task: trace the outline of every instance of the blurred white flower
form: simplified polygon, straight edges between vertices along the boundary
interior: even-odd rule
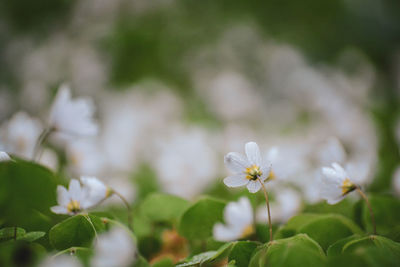
[[[12,160],[8,154],[6,152],[0,151],[0,162],[3,162]]]
[[[392,183],[394,191],[399,198],[400,196],[400,165],[395,171],[392,179]]]
[[[98,131],[98,126],[93,119],[94,109],[93,103],[87,99],[80,98],[73,100],[71,98],[71,93],[70,88],[63,84],[58,91],[50,111],[49,122],[49,128],[65,136],[73,135],[84,136],[89,136],[96,135]]]
[[[127,231],[121,228],[112,228],[109,232],[101,234],[98,239],[94,246],[94,255],[91,261],[91,267],[125,267],[130,266],[135,260],[137,256],[136,254],[137,252],[136,246],[133,239]]]
[[[288,221],[291,217],[297,214],[300,210],[302,205],[301,198],[300,194],[296,191],[292,189],[280,189],[275,195],[276,197],[275,201],[270,204],[271,214],[275,215],[271,219],[273,223],[284,223]],[[258,208],[256,214],[256,218],[258,222],[263,223],[268,222],[267,209],[264,205]]]
[[[53,256],[49,256],[44,259],[39,265],[39,267],[83,267],[83,264],[74,256],[70,256],[63,254],[64,255],[59,255],[55,257]]]
[[[258,145],[254,142],[248,142],[245,146],[245,150],[247,158],[240,154],[236,152],[231,152],[226,155],[224,159],[225,164],[229,170],[235,174],[224,179],[224,183],[229,187],[234,187],[247,186],[249,192],[254,193],[258,191],[261,187],[263,182],[270,177],[270,166],[262,162],[260,151]]]
[[[83,186],[83,189],[86,190],[86,201],[87,205],[91,207],[96,205],[98,204],[112,194],[112,191],[101,181],[97,178],[96,177],[82,176],[80,179]]]
[[[214,148],[210,143],[212,136],[207,132],[202,129],[198,128],[183,129],[179,127],[173,130],[170,135],[159,140],[156,152],[154,152],[155,158],[151,163],[154,167],[158,176],[161,185],[164,191],[187,199],[191,199],[199,194],[215,180],[217,168],[217,157],[215,153]]]
[[[346,153],[340,141],[335,137],[330,137],[328,140],[319,146],[318,147],[316,152],[317,160],[318,160],[320,164],[325,165],[331,164],[334,162],[341,164],[345,163],[346,159]]]
[[[253,210],[249,200],[245,197],[241,197],[238,202],[231,202],[227,204],[224,210],[224,215],[225,225],[221,223],[216,223],[213,228],[213,235],[215,240],[224,242],[231,241],[247,237],[254,233],[253,218]]]
[[[66,154],[68,162],[68,166],[72,173],[76,175],[98,175],[103,168],[104,162],[104,154],[101,148],[99,143],[95,140],[88,140],[85,138],[71,141],[67,143],[66,150]]]
[[[4,145],[4,149],[8,152],[27,159],[32,159],[35,145],[42,130],[41,123],[37,120],[32,118],[24,112],[18,112],[7,122],[2,126],[2,138]]]
[[[39,163],[49,168],[54,171],[58,171],[57,170],[59,166],[58,156],[57,153],[50,149],[44,149],[40,156],[39,161]]]
[[[332,166],[333,168],[324,167],[322,170],[323,176],[320,182],[321,190],[320,192],[323,199],[326,199],[329,204],[335,204],[339,202],[349,193],[356,189],[358,187],[349,179],[345,170],[337,163],[333,163]]]
[[[57,200],[59,205],[51,207],[51,211],[58,214],[66,214],[73,215],[92,207],[100,203],[103,199],[107,197],[107,190],[104,190],[104,188],[99,181],[95,181],[96,178],[84,178],[85,183],[82,187],[79,181],[75,179],[70,180],[68,192],[65,187],[59,185],[57,188]]]

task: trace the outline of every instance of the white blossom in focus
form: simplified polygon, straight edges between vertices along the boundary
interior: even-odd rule
[[[136,246],[133,239],[127,231],[121,228],[112,228],[109,232],[101,234],[98,239],[94,246],[94,255],[91,261],[91,267],[125,267],[130,266],[135,260],[137,256],[136,253]]]
[[[57,214],[66,214],[73,215],[92,207],[99,202],[95,203],[94,199],[98,199],[98,194],[105,192],[95,193],[91,193],[91,185],[94,188],[98,188],[97,184],[93,186],[93,182],[88,182],[89,186],[87,185],[82,187],[79,181],[75,179],[71,179],[68,190],[63,186],[58,185],[57,190],[57,197],[58,205],[51,207],[51,211]]]
[[[50,129],[65,136],[75,135],[80,136],[92,136],[97,134],[98,130],[98,126],[93,118],[94,112],[95,110],[93,104],[89,99],[80,98],[72,100],[70,88],[63,84],[58,91],[50,111],[49,124]]]
[[[247,186],[248,191],[252,193],[258,192],[261,187],[261,185],[270,175],[270,165],[263,163],[258,145],[254,142],[248,142],[245,146],[246,157],[239,153],[235,152],[231,152],[226,155],[224,159],[225,164],[230,171],[234,173],[234,175],[226,177],[224,180],[225,185],[229,187],[234,187]]]
[[[349,193],[356,189],[356,185],[349,179],[347,174],[345,170],[337,163],[333,163],[332,168],[326,167],[322,168],[323,176],[320,181],[320,189],[321,189],[320,193],[322,198],[326,200],[330,204],[335,204],[339,202]]]
[[[40,122],[36,119],[31,118],[29,115],[24,112],[18,112],[7,122],[2,126],[2,140],[4,144],[4,149],[8,152],[27,159],[32,159],[34,151],[35,145],[42,131],[42,127]]]
[[[215,240],[220,241],[226,242],[235,240],[247,237],[253,233],[254,233],[253,218],[253,210],[249,200],[245,197],[241,197],[237,202],[231,202],[227,204],[224,210],[224,216],[225,224],[220,223],[216,223],[213,228],[213,235]]]

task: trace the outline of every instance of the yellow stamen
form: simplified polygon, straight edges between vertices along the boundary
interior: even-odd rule
[[[76,213],[80,211],[80,204],[79,202],[75,200],[71,200],[71,201],[67,206],[68,213],[69,212]]]
[[[356,186],[351,182],[349,178],[346,178],[343,182],[342,187],[341,185],[342,191],[342,195],[345,195],[356,189]]]
[[[254,233],[255,231],[254,227],[252,226],[254,225],[248,225],[248,226],[244,228],[240,237],[240,239],[248,237]]]
[[[251,166],[246,168],[245,175],[246,173],[246,179],[251,180],[256,180],[262,176],[262,173],[259,167],[260,166],[255,165],[251,165]]]

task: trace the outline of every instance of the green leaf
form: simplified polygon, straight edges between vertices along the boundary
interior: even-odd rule
[[[250,241],[239,241],[235,243],[234,244],[228,258],[228,262],[234,260],[237,267],[247,267],[250,261],[252,255],[256,249],[260,244],[261,243]]]
[[[135,267],[150,267],[150,265],[147,261],[146,259],[139,255],[138,259],[134,262],[132,266]]]
[[[65,220],[51,228],[49,234],[50,242],[56,249],[61,250],[66,249],[72,247],[89,247],[96,233],[93,227],[96,229],[96,232],[101,232],[106,228],[100,218],[92,215],[83,215],[79,214]],[[87,217],[91,218],[90,219],[91,223],[89,221]]]
[[[359,239],[361,236],[357,234],[344,238],[339,240],[334,243],[328,248],[327,253],[328,256],[333,256],[340,255],[342,252],[343,247],[349,242],[353,240]]]
[[[35,241],[43,237],[47,233],[43,232],[37,231],[35,232],[31,232],[27,233],[24,235],[16,239],[24,241],[31,242]]]
[[[32,243],[16,240],[18,241],[12,241],[0,243],[0,266],[8,266],[12,267],[21,266],[37,266],[38,261],[44,257],[46,253],[46,249],[42,246],[36,243]]]
[[[166,258],[164,259],[163,259],[159,261],[152,265],[152,267],[174,267],[175,265],[171,259],[170,258]]]
[[[212,198],[204,197],[189,207],[182,215],[178,230],[181,235],[189,239],[205,239],[208,237],[212,236],[212,231],[213,227],[216,222],[222,221],[223,214],[223,210],[225,206],[225,202]]]
[[[15,239],[15,240],[25,235],[26,231],[24,229],[17,227],[8,227],[6,228],[0,229],[0,241],[6,241],[10,240]]]
[[[338,214],[302,214],[292,218],[287,224],[287,225],[278,232],[277,237],[278,238],[292,232],[297,233],[303,233],[307,234],[321,245],[321,247],[325,250],[332,244],[339,240],[354,234],[363,234],[362,230],[354,223],[350,219]]]
[[[276,240],[261,247],[256,251],[249,264],[250,267],[277,267],[279,266],[292,267],[324,266],[326,258],[322,249],[317,242],[312,239],[305,234],[299,234],[289,238]]]
[[[11,226],[16,225],[30,231],[48,231],[54,223],[52,218],[56,217],[50,212],[50,207],[56,204],[56,186],[62,182],[51,171],[44,167],[35,163],[22,161],[15,162],[4,162],[0,163],[0,215],[5,225]]]
[[[382,236],[371,235],[369,236],[363,237],[355,240],[349,241],[344,247],[343,245],[342,253],[351,253],[355,251],[359,251],[368,247],[376,247],[382,249],[383,249],[388,253],[393,253],[398,257],[400,258],[400,243],[398,243],[387,238]]]
[[[141,212],[149,218],[154,221],[178,221],[179,218],[185,210],[190,204],[188,201],[179,197],[171,195],[159,193],[153,193],[147,197],[144,201],[141,206]]]
[[[378,234],[385,235],[391,238],[394,236],[389,236],[390,232],[393,231],[393,228],[400,225],[400,200],[389,196],[369,195],[369,200],[371,204],[372,209],[374,213],[377,226],[377,230]],[[367,231],[371,233],[373,232],[373,228],[369,211],[365,203],[363,203],[362,210],[362,221],[365,226]]]
[[[233,243],[227,243],[224,245],[216,251],[208,251],[194,256],[184,263],[180,264],[177,265],[177,267],[200,266],[213,266],[217,261],[221,260],[227,256],[231,250]]]

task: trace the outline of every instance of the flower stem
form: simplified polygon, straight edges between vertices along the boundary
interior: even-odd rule
[[[98,235],[95,227],[93,223],[88,214],[83,214],[83,215],[89,223],[93,229],[95,234],[96,241],[98,241]]]
[[[53,131],[53,129],[51,128],[46,128],[40,135],[35,145],[33,152],[33,159],[36,163],[40,158],[41,150],[41,146],[46,140]]]
[[[374,235],[376,235],[377,234],[376,227],[375,217],[370,203],[367,197],[364,192],[363,192],[359,186],[357,186],[356,189],[357,191],[365,201],[369,210],[373,227]]]
[[[273,241],[272,228],[271,218],[270,211],[269,201],[268,194],[265,187],[264,183],[259,179],[258,180],[262,187],[263,192],[265,197],[267,208],[268,216],[269,232],[270,238],[270,242]]]
[[[131,231],[132,229],[132,211],[131,207],[129,203],[124,196],[117,192],[118,191],[112,190],[112,192],[120,198],[125,205],[127,209],[128,215],[128,227]]]

